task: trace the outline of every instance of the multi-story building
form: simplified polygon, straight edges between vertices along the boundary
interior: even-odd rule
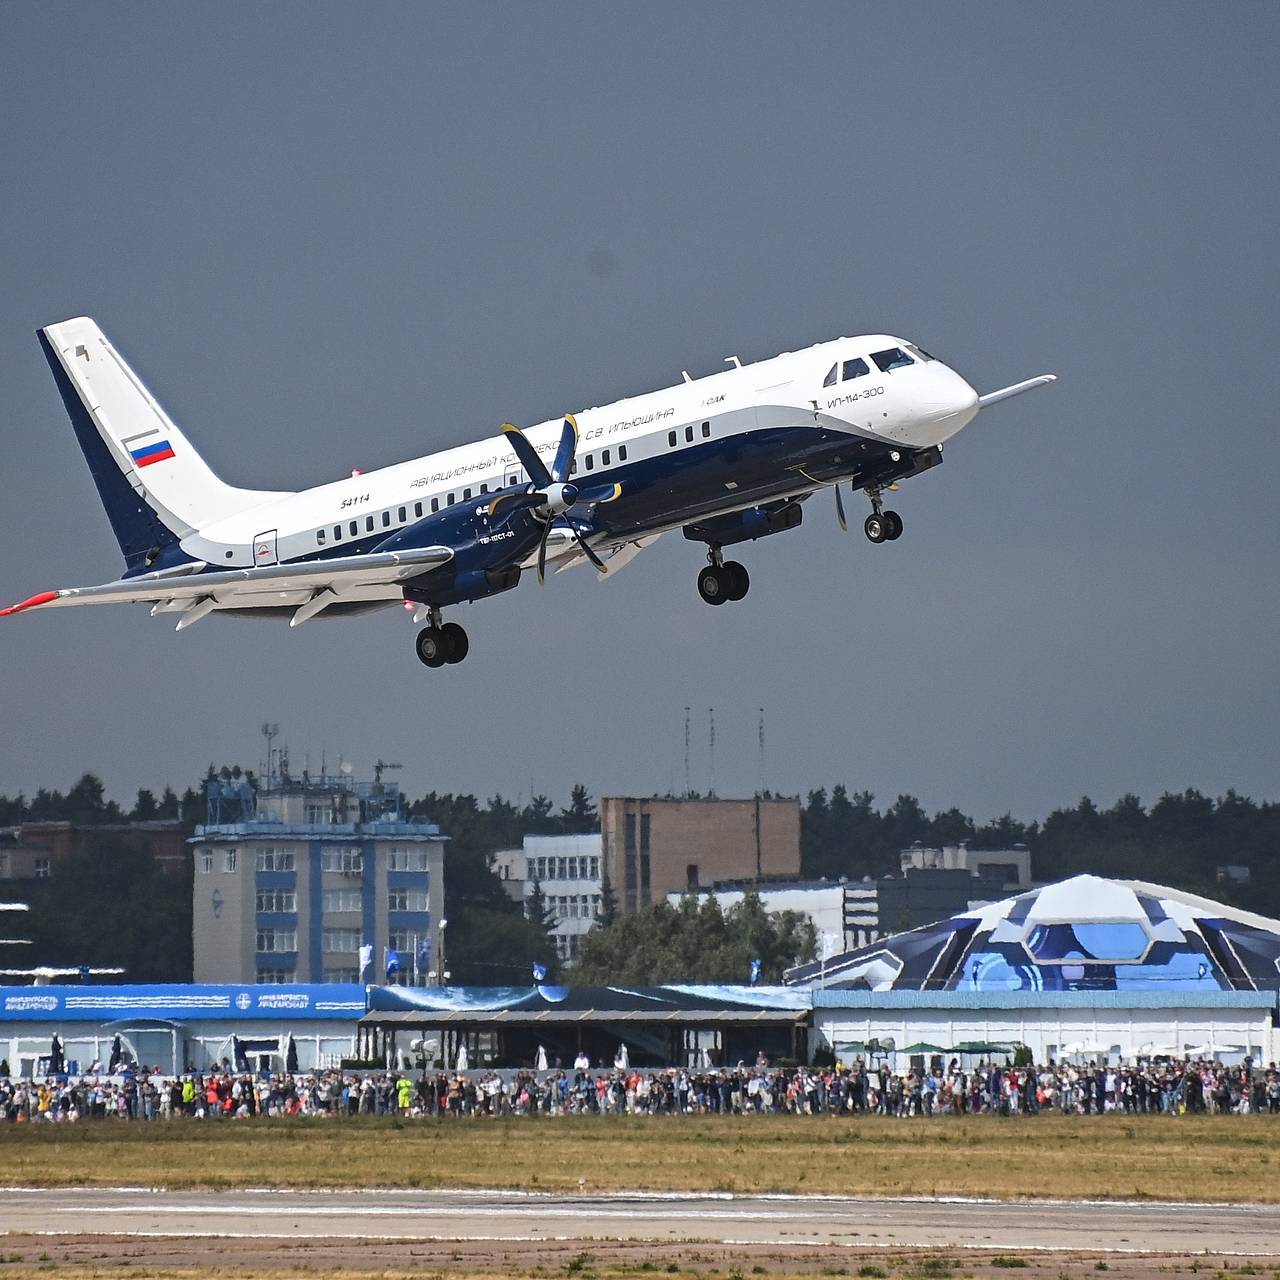
[[[276,778],[256,792],[248,783],[209,782],[209,819],[190,840],[194,861],[193,919],[194,975],[196,983],[346,983],[383,980],[406,985],[423,985],[444,980],[444,836],[434,824],[404,819],[399,788],[390,783],[357,783],[346,777]],[[390,952],[399,959],[398,973],[385,974]]]
[[[582,937],[593,927],[602,910],[602,836],[594,834],[525,836],[521,850],[503,850],[493,856],[493,867],[510,896],[524,904],[527,912],[536,885],[542,891],[544,909],[553,922],[551,931],[560,960],[569,962],[578,958]]]
[[[637,912],[675,892],[689,891],[724,880],[798,877],[800,870],[800,804],[797,798],[705,799],[605,797],[600,804],[604,865],[622,913]]]
[[[45,879],[51,876],[59,864],[74,854],[114,844],[143,850],[151,855],[159,869],[171,874],[181,874],[186,861],[185,838],[181,822],[174,819],[98,824],[80,824],[67,821],[32,821],[0,829],[0,881]]]
[[[936,848],[925,847],[918,843],[900,851],[900,867],[904,874],[911,870],[963,870],[973,877],[997,884],[1002,889],[1009,892],[1020,892],[1031,888],[1030,853],[1026,845],[1016,843],[1012,848],[999,850],[971,850],[965,842],[955,845],[946,845]]]

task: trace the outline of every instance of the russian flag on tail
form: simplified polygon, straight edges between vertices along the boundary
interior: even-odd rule
[[[138,446],[129,450],[131,458],[138,467],[143,467],[172,458],[176,456],[167,439]]]

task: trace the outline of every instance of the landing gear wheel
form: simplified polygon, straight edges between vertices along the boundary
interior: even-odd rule
[[[726,562],[721,567],[721,572],[727,577],[727,584],[726,593],[729,600],[738,601],[744,598],[749,590],[750,578],[745,566],[738,562]]]
[[[703,568],[698,575],[697,582],[698,591],[704,601],[711,605],[722,605],[729,597],[729,579],[720,566],[712,564]]]
[[[469,652],[469,639],[467,633],[458,623],[447,623],[441,629],[446,655],[445,661],[450,664],[456,664],[462,662]]]
[[[415,648],[420,661],[430,668],[438,668],[444,665],[448,660],[449,649],[442,629],[433,626],[429,626],[420,631],[416,639]]]
[[[869,541],[877,545],[889,539],[889,524],[885,515],[874,513],[867,516],[864,522],[864,532]]]
[[[900,516],[894,511],[886,509],[883,513],[883,519],[888,526],[885,536],[887,540],[892,541],[900,537],[903,531],[903,522]]]

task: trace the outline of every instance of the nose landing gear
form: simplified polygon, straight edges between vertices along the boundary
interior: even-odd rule
[[[735,561],[723,562],[721,548],[713,546],[708,551],[709,564],[698,573],[697,585],[700,596],[708,604],[719,605],[729,601],[738,601],[744,598],[749,590],[750,578],[745,566]]]
[[[865,491],[872,503],[873,511],[864,522],[864,532],[869,541],[875,544],[896,540],[903,532],[903,523],[901,517],[893,510],[884,510],[881,486],[869,486]]]
[[[432,607],[429,612],[429,625],[419,632],[415,641],[415,650],[419,659],[430,668],[438,668],[447,664],[457,664],[464,660],[469,650],[469,639],[464,628],[455,623],[442,624],[439,609]]]

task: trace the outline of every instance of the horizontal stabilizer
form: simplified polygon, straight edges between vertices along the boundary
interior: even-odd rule
[[[1051,384],[1057,380],[1057,374],[1045,374],[1021,382],[996,391],[981,395],[978,400],[979,406],[984,408],[1016,396],[1039,387]]]

